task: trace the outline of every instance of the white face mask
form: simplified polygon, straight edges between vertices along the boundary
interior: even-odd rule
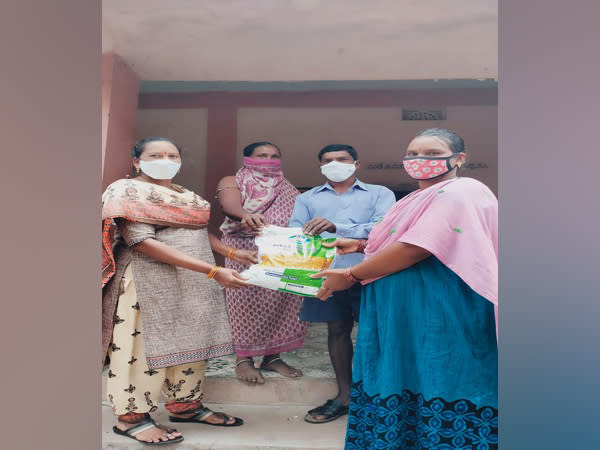
[[[140,160],[140,169],[148,176],[154,179],[161,180],[165,180],[172,179],[178,172],[181,166],[181,162],[175,162],[164,158],[159,160],[148,161]]]
[[[342,163],[337,161],[333,161],[321,167],[321,171],[323,175],[331,181],[336,182],[341,182],[347,179],[353,175],[356,169],[356,162],[351,164],[347,163]]]

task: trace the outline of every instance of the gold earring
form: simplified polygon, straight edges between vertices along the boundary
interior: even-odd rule
[[[138,167],[136,167],[136,173],[139,174],[140,174],[140,168]]]

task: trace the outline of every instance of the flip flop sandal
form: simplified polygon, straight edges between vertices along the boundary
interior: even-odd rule
[[[267,364],[261,363],[260,368],[262,370],[274,372],[280,373],[276,370],[268,367],[274,362],[279,360],[283,362],[282,358],[277,357],[270,360]],[[302,375],[292,376],[288,376],[281,374],[279,374],[287,378],[298,378],[302,377]],[[287,365],[288,364],[284,362],[284,364],[286,364]],[[288,365],[288,367],[290,367],[291,368],[292,367]],[[293,370],[297,370],[299,369],[295,369]]]
[[[169,428],[156,424],[154,420],[150,419],[147,419],[126,430],[120,430],[117,426],[113,426],[113,430],[116,434],[133,439],[140,443],[148,445],[166,445],[180,442],[184,440],[183,436],[176,437],[176,438],[165,441],[153,442],[147,442],[139,440],[135,436],[140,433],[154,427],[171,433],[177,430]]]
[[[202,407],[197,413],[190,417],[186,418],[182,418],[171,416],[169,416],[169,422],[186,423],[197,423],[209,425],[213,426],[228,427],[233,427],[240,426],[244,423],[243,419],[236,417],[232,417],[236,420],[231,424],[227,423],[227,419],[222,423],[210,423],[205,421],[205,419],[215,414],[216,413],[209,409],[210,408]],[[232,416],[222,413],[228,418]]]
[[[317,424],[330,422],[348,413],[348,406],[343,405],[335,400],[328,400],[326,403],[320,406],[309,411],[304,418],[307,423]],[[323,419],[317,419],[313,416],[324,416]]]

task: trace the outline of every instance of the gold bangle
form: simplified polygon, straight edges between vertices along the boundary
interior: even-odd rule
[[[213,266],[207,274],[207,278],[210,279],[211,279],[215,276],[217,272],[220,268],[220,267],[216,265],[214,266]]]
[[[234,259],[232,258],[234,254],[237,250],[238,249],[232,248],[231,248],[228,253],[227,256],[228,259]]]

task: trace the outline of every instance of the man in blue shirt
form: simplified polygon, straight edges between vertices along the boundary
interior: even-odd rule
[[[348,145],[328,145],[319,152],[318,157],[322,173],[329,181],[323,185],[318,186],[298,196],[295,201],[295,206],[289,223],[289,227],[302,227],[305,234],[360,239],[366,239],[374,224],[383,217],[395,202],[395,195],[384,186],[363,183],[356,178],[355,172],[360,166],[356,150]],[[360,301],[360,285],[356,285],[345,291],[335,292],[331,298],[324,302],[316,298],[304,298],[299,320],[310,322],[328,322],[328,347],[338,386],[338,393],[337,397],[316,408],[309,411],[304,420],[311,423],[322,423],[331,421],[347,413],[350,397],[351,373],[353,349],[351,336],[354,320],[358,320]],[[337,256],[332,267],[345,268],[358,264],[365,257],[361,252]]]

